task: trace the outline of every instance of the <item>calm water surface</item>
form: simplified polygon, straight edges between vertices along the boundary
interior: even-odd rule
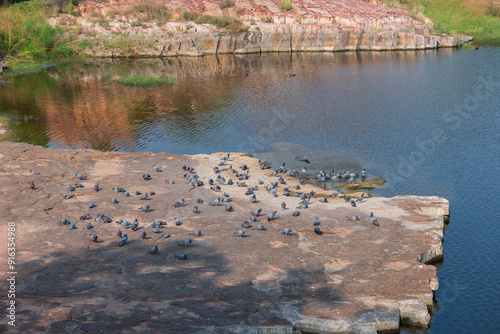
[[[0,115],[8,116],[11,129],[18,140],[54,148],[92,148],[103,150],[170,152],[181,154],[211,153],[222,151],[249,151],[276,164],[286,161],[289,168],[303,168],[293,158],[297,152],[306,153],[313,162],[309,167],[311,173],[320,169],[366,168],[369,173],[387,179],[387,185],[371,192],[382,197],[403,194],[442,196],[450,200],[451,221],[445,236],[445,260],[438,273],[440,285],[429,333],[496,333],[500,327],[500,271],[499,267],[500,213],[498,202],[500,149],[500,48],[485,47],[478,50],[447,50],[412,52],[359,53],[277,54],[132,61],[92,61],[59,65],[34,73],[6,77],[0,93]],[[137,74],[175,76],[178,82],[174,87],[138,88],[123,87],[111,81],[117,77]]]

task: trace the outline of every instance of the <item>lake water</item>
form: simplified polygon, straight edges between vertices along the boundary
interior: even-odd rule
[[[93,148],[101,150],[144,151],[166,151],[179,154],[210,153],[224,151],[248,151],[275,164],[286,162],[288,167],[300,169],[304,166],[292,158],[298,153],[306,154],[312,162],[308,169],[312,173],[320,169],[366,168],[369,174],[383,177],[388,181],[384,187],[373,190],[372,194],[387,197],[401,194],[436,195],[450,199],[451,221],[445,235],[445,259],[438,272],[440,287],[429,333],[494,333],[500,330],[500,246],[500,212],[497,200],[500,187],[500,47],[483,47],[478,50],[457,50],[445,49],[415,52],[275,53],[256,55],[129,61],[92,61],[68,63],[10,77],[5,75],[0,95],[0,115],[7,116],[14,136],[19,140],[52,148]],[[142,74],[177,77],[176,85],[151,88],[130,88],[112,82],[117,77]]]

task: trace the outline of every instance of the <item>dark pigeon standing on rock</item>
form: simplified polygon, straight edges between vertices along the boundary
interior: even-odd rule
[[[95,233],[91,236],[91,240],[93,243],[97,243],[98,237],[96,233]]]
[[[291,233],[293,229],[291,228],[284,228],[286,229],[281,229],[280,231],[281,233],[287,235],[288,237]]]
[[[300,215],[300,212],[298,211],[296,211],[291,214],[293,215],[291,216],[296,217]]]
[[[185,204],[185,200],[183,199],[182,199],[178,201],[174,204],[174,207],[181,207]]]
[[[378,227],[380,226],[376,218],[374,216],[372,211],[370,214],[370,220],[373,225]]]
[[[359,221],[359,219],[358,215],[353,215],[355,216],[346,216],[347,220],[352,221]]]
[[[240,237],[242,238],[245,233],[245,229],[241,230],[240,230],[234,233],[235,236]]]
[[[188,254],[182,254],[178,255],[174,254],[174,257],[177,259],[182,260],[186,260],[188,258]]]
[[[90,223],[88,223],[87,228],[88,229],[92,229],[94,226]]]
[[[122,231],[120,230],[118,230],[116,234],[116,236],[121,238],[122,236]]]
[[[140,235],[142,240],[145,240],[147,235],[147,234],[144,230],[140,233],[142,234]]]
[[[97,183],[94,185],[94,189],[97,193],[100,189],[99,186],[99,183]]]
[[[191,209],[191,211],[195,214],[199,213],[198,212],[198,206],[193,206]]]
[[[361,176],[362,180],[366,179],[367,175],[367,173],[365,169],[363,167],[362,173],[361,171]]]
[[[319,227],[315,227],[314,229],[314,233],[318,235],[322,235],[323,233],[320,229]]]
[[[148,212],[150,210],[150,206],[148,205],[144,205],[142,206],[138,209],[144,212]]]
[[[70,183],[68,186],[68,191],[74,191],[75,189]]]
[[[278,211],[274,211],[274,212],[268,214],[267,219],[268,222],[272,220],[276,219],[275,216],[277,212]]]
[[[89,205],[89,208],[95,208],[97,205],[96,206],[95,201],[91,201],[93,202]]]
[[[184,247],[189,248],[193,241],[193,239],[187,239],[182,242],[183,243],[178,244],[179,247]]]
[[[259,230],[268,230],[262,225],[258,225],[257,228]]]
[[[34,172],[30,169],[29,171],[29,175],[40,175],[40,173]]]
[[[182,223],[178,218],[174,218],[175,225],[178,226],[182,225]]]
[[[313,225],[318,226],[316,225],[320,225],[319,219],[316,217],[312,220]]]
[[[201,231],[196,231],[188,233],[188,235],[194,235],[195,237],[199,237],[203,234],[202,233]]]
[[[139,226],[139,223],[136,218],[132,224],[132,228],[131,226],[132,231],[136,231],[137,230]]]
[[[364,192],[360,195],[362,196],[359,196],[356,200],[356,202],[362,202],[364,198],[365,192]]]
[[[35,187],[35,185],[34,181],[31,181],[30,186],[29,186],[31,190],[37,189]]]
[[[157,254],[158,252],[158,245],[155,245],[152,249],[148,250],[147,253],[152,254]]]
[[[81,174],[75,173],[75,175],[78,179],[83,180],[87,180],[87,177]]]
[[[145,180],[151,180],[151,176],[147,173],[143,173],[145,174],[142,174],[142,178]]]
[[[233,209],[232,205],[229,204],[225,206],[225,210],[229,212],[232,212],[233,210]]]

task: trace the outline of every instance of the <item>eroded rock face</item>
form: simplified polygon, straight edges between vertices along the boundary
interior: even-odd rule
[[[426,327],[431,319],[428,310],[437,286],[436,267],[421,262],[421,255],[441,246],[444,223],[443,216],[448,216],[448,200],[437,197],[399,196],[392,198],[367,198],[354,209],[341,198],[330,198],[327,204],[312,199],[309,209],[302,209],[299,217],[291,216],[300,199],[281,195],[283,184],[277,187],[278,198],[268,194],[263,187],[276,180],[267,170],[259,170],[256,159],[240,154],[231,154],[229,163],[240,172],[239,166],[247,164],[250,175],[245,187],[220,183],[221,192],[210,191],[207,180],[217,176],[213,169],[224,154],[181,156],[164,153],[101,152],[90,150],[52,150],[20,143],[0,143],[0,230],[4,236],[7,231],[6,222],[16,222],[17,281],[17,332],[83,331],[191,333],[201,331],[223,333],[256,333],[260,329],[287,330],[296,329],[318,333],[373,333],[386,330],[397,330],[402,322],[409,325]],[[185,181],[182,165],[192,166],[206,186],[193,187]],[[263,214],[241,238],[234,235],[245,220],[250,221],[250,211],[261,208]],[[234,210],[228,213],[222,206],[207,205],[224,192],[231,196]],[[165,239],[148,228],[158,218],[168,224],[160,230],[171,235]],[[126,229],[114,222],[122,218],[132,222],[136,217],[140,224],[139,230]],[[256,184],[259,188],[255,193],[259,202],[251,203],[245,191]],[[74,199],[64,199],[69,183],[84,185],[72,192]],[[128,234],[129,242],[118,248],[117,230]],[[236,178],[226,165],[218,167],[226,180]],[[97,213],[112,217],[113,223],[94,222]],[[322,235],[314,234],[312,220],[319,217]],[[79,218],[87,213],[92,216],[93,229],[86,230],[87,221]],[[305,184],[300,191],[322,193],[321,189]],[[77,225],[73,231],[60,223],[64,217]],[[115,185],[131,193],[130,198],[113,191]],[[368,218],[373,211],[381,227],[374,227]],[[194,239],[191,248],[177,246],[188,238]],[[289,188],[297,184],[297,179],[283,176]],[[146,252],[155,245],[159,245],[159,255],[151,255]],[[277,210],[277,219],[267,222],[266,215]],[[154,192],[147,200],[140,200],[139,193]],[[186,206],[174,207],[174,202],[185,198]],[[188,254],[187,260],[177,260],[173,254]],[[359,215],[360,221],[347,221],[346,216]],[[279,231],[284,228],[293,228],[289,237]],[[89,240],[94,232],[99,236],[98,244]],[[75,173],[86,175],[88,180],[77,180]],[[200,238],[188,234],[198,230],[202,231]],[[280,205],[284,200],[291,209],[283,210]],[[137,209],[145,204],[151,207],[145,212]],[[149,173],[153,179],[144,181],[143,173]],[[1,273],[7,272],[5,262],[0,264]],[[5,256],[7,243],[2,243],[1,253]],[[145,241],[139,236],[143,230],[148,233]],[[173,218],[179,218],[183,225],[176,226]],[[35,176],[28,173],[30,168],[41,174]],[[32,191],[28,185],[33,179],[36,188]],[[97,193],[93,188],[97,182],[102,189]],[[255,228],[260,223],[266,227],[266,231]],[[198,214],[191,211],[193,205],[198,205]],[[153,163],[164,171],[154,172]],[[111,203],[110,198],[118,198],[118,204]],[[98,207],[88,208],[93,200]],[[258,179],[264,180],[264,185],[258,185]]]

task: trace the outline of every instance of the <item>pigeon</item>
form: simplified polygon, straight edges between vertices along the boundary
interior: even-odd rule
[[[275,197],[279,196],[277,194],[277,192],[275,188],[272,188],[269,193]]]
[[[182,225],[182,223],[178,218],[174,218],[175,225],[178,226]]]
[[[364,198],[365,192],[364,192],[360,195],[362,196],[359,196],[356,200],[356,202],[362,202]]]
[[[358,215],[353,215],[355,216],[346,216],[347,220],[352,221],[359,221],[359,219]]]
[[[256,198],[256,195],[255,194],[250,197],[250,201],[253,203],[257,203],[258,202]]]
[[[63,218],[61,222],[61,225],[67,225],[71,224],[70,221],[65,218]]]
[[[68,226],[70,227],[68,228],[72,229],[76,229],[76,225],[74,224],[72,224]]]
[[[274,211],[274,212],[268,214],[267,219],[268,222],[274,219],[276,219],[275,216],[277,212],[278,211]]]
[[[128,241],[128,237],[127,234],[124,234],[121,238],[121,240],[118,246],[120,247],[124,246],[127,242]]]
[[[191,209],[191,211],[195,214],[199,213],[198,212],[198,206],[193,206]]]
[[[234,233],[235,236],[240,237],[242,238],[245,233],[245,229],[241,230],[240,230]]]
[[[139,224],[139,223],[136,218],[132,224],[132,228],[131,226],[132,231],[134,231],[138,230]]]
[[[142,240],[145,240],[147,235],[147,234],[144,230],[140,233],[142,234],[140,235]]]
[[[152,165],[154,170],[157,172],[164,172],[160,169],[162,168],[160,168],[153,163]]]
[[[100,223],[108,223],[112,222],[112,219],[102,214],[97,214],[96,219],[95,217],[95,222]]]
[[[91,240],[93,243],[97,243],[98,237],[96,233],[95,233],[91,236]]]
[[[123,192],[126,191],[122,188],[115,186],[113,188],[114,193],[115,192]]]
[[[197,199],[197,203],[201,204],[202,202],[203,204],[203,199],[199,198]]]
[[[337,197],[340,193],[340,189],[336,189],[338,190],[334,192],[331,196],[332,197]]]
[[[175,181],[171,180],[167,180],[164,182],[171,184],[175,184]]]
[[[247,170],[248,168],[246,164],[242,164],[240,168],[243,170]]]
[[[89,215],[91,214],[87,214],[82,216],[81,215],[80,220],[85,220],[93,218]]]
[[[64,199],[70,199],[76,197],[72,194],[68,194],[70,195],[64,195]]]
[[[194,231],[189,233],[188,234],[188,235],[192,235],[196,237],[198,237],[202,236],[202,232],[200,231]]]
[[[29,175],[39,175],[41,174],[37,172],[33,172],[30,168],[29,173]]]
[[[283,177],[280,176],[278,180],[279,183],[282,184],[286,184],[286,183],[283,178]]]
[[[259,209],[252,211],[251,212],[252,215],[257,217],[260,216],[261,212],[262,212],[262,208],[259,208]]]
[[[363,169],[361,173],[361,176],[362,180],[366,179],[367,175],[367,173],[365,169]]]
[[[350,197],[349,197],[344,194],[343,197],[345,201],[346,202],[350,202],[351,198],[350,200]]]
[[[185,200],[183,199],[182,199],[178,201],[174,204],[174,207],[181,207],[185,204]]]
[[[126,197],[130,197],[130,196],[129,192],[125,191],[124,193],[123,191],[123,195]]]
[[[74,191],[75,189],[70,183],[68,186],[68,191]]]
[[[253,215],[250,219],[251,222],[256,222],[259,220],[254,216]]]
[[[293,229],[291,228],[284,228],[286,229],[281,229],[280,231],[281,233],[287,235],[288,237],[291,233]]]
[[[231,202],[232,200],[232,199],[228,197],[224,197],[223,199],[222,197],[222,201],[228,203],[226,202]]]
[[[323,203],[328,203],[327,198],[321,198],[319,201]]]
[[[110,202],[115,204],[119,203],[117,199],[116,198],[112,198],[110,201]]]
[[[257,228],[259,230],[265,230],[263,231],[267,230],[263,225],[258,225]]]
[[[148,205],[144,205],[142,206],[138,209],[144,212],[148,212],[150,210],[150,206]]]
[[[144,193],[141,197],[140,200],[147,200],[148,198],[148,193]]]
[[[35,185],[34,181],[31,181],[30,186],[29,186],[31,190],[37,189],[35,187]]]
[[[301,189],[300,188],[300,185],[296,185],[293,187],[297,190]]]
[[[160,227],[156,225],[154,225],[150,227],[150,229],[154,234],[155,232],[155,234],[160,232]]]
[[[151,249],[146,252],[150,254],[152,254],[153,255],[158,253],[158,245],[156,245]]]
[[[84,188],[84,185],[82,183],[78,183],[77,186],[79,188]]]
[[[356,207],[356,202],[353,200],[351,200],[350,203],[352,207]]]
[[[165,232],[163,232],[160,236],[160,238],[165,238],[165,239],[170,237],[170,235]]]
[[[75,173],[75,175],[78,179],[83,180],[87,180],[87,177],[81,174]]]
[[[218,198],[217,198],[213,201],[208,204],[211,206],[217,206],[219,205],[221,200],[219,196]]]
[[[323,233],[320,229],[319,227],[315,227],[314,229],[314,233],[318,235],[322,235]]]
[[[188,254],[179,254],[181,255],[174,254],[174,257],[177,259],[182,260],[186,260],[188,256]]]
[[[147,173],[143,173],[145,174],[142,174],[142,178],[145,180],[151,180],[151,176]]]
[[[92,229],[94,226],[90,223],[88,223],[87,228],[88,229]]]
[[[281,204],[281,208],[284,209],[286,209],[286,203],[283,201]]]
[[[305,165],[304,168],[301,170],[303,175],[306,175],[307,171],[307,167]]]
[[[320,225],[319,219],[316,217],[312,220],[313,225],[316,226]]]
[[[251,226],[250,222],[246,221],[245,221],[240,225],[245,228],[250,228]]]
[[[373,225],[379,227],[379,224],[376,218],[374,216],[372,211],[370,214],[370,220]]]
[[[166,225],[168,224],[160,220],[156,220],[152,223],[158,226]]]
[[[238,187],[246,187],[247,186],[245,182],[237,182]]]
[[[289,195],[290,197],[290,194],[288,190],[284,190],[284,191],[283,195],[288,197]]]
[[[127,228],[130,224],[130,222],[126,220],[120,220],[119,222],[123,228]]]
[[[233,180],[232,179],[228,179],[227,184],[228,185],[233,185]]]
[[[306,156],[297,156],[296,155],[295,160],[303,162],[310,163],[310,162],[307,158]]]
[[[191,244],[193,241],[193,239],[187,239],[183,241],[183,242],[177,245],[180,247],[184,247],[189,248]]]
[[[122,231],[120,230],[118,230],[116,234],[116,236],[121,238],[122,236]]]
[[[308,208],[308,204],[306,203],[304,203],[302,204],[296,208],[300,209],[307,209]]]
[[[300,215],[300,212],[298,211],[296,211],[292,213],[292,216],[296,217]]]
[[[141,192],[137,190],[133,192],[135,193],[133,194],[137,195],[141,195]]]
[[[225,210],[229,212],[232,212],[233,210],[233,209],[232,205],[229,204],[225,206]]]
[[[97,205],[96,206],[95,201],[91,201],[93,202],[89,205],[89,208],[95,208]]]

